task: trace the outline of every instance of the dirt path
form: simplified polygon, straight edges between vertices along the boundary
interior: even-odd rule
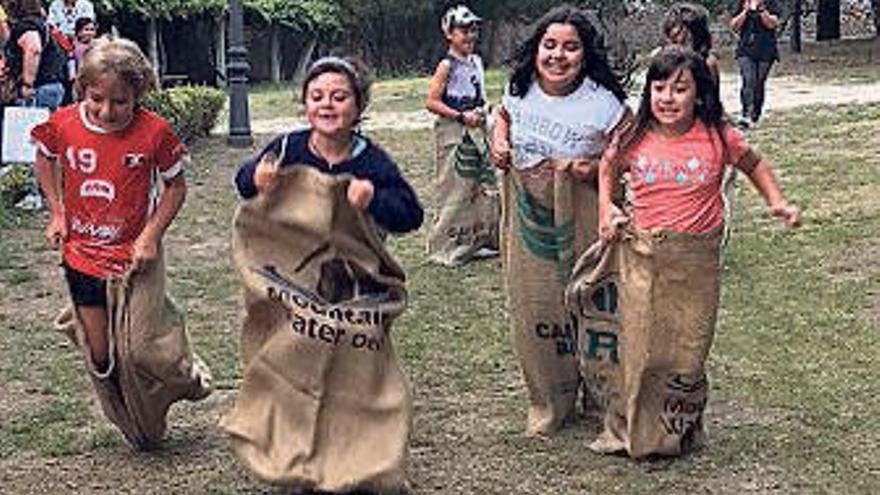
[[[846,85],[815,82],[793,77],[770,78],[767,87],[766,105],[769,112],[816,104],[835,104],[868,103],[880,101],[880,82]],[[740,84],[738,74],[724,73],[721,78],[722,99],[727,110],[732,114],[739,111],[739,94]]]
[[[767,112],[817,104],[834,104],[867,103],[880,101],[880,82],[846,85],[826,83],[819,83],[795,77],[779,77],[770,79],[767,88]],[[433,120],[426,110],[396,112],[372,112],[364,125],[367,130],[411,130],[428,129],[432,124]],[[722,99],[730,115],[736,115],[740,109],[739,98],[740,81],[737,73],[722,73],[721,78]],[[265,133],[270,134],[280,132],[296,125],[305,125],[304,120],[293,120],[286,118],[273,118],[252,121],[252,131],[257,134]],[[634,98],[630,100],[631,107],[638,105],[638,99]]]

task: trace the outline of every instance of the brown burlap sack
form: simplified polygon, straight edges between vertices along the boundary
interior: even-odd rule
[[[220,423],[231,436],[237,455],[260,479],[297,488],[337,491],[365,489],[394,494],[406,488],[405,466],[412,411],[412,400],[407,379],[400,368],[389,333],[393,321],[407,306],[403,271],[386,251],[370,218],[350,207],[346,195],[350,178],[326,175],[308,166],[285,166],[267,190],[240,205],[234,220],[233,257],[243,283],[245,310],[241,339],[245,378],[233,409]]]
[[[97,371],[86,346],[82,328],[72,306],[63,310],[56,320],[56,328],[70,337],[79,344],[85,357],[90,376],[105,415],[118,427],[132,446],[140,450],[154,448],[165,432],[167,412],[171,404],[182,399],[199,400],[210,394],[210,372],[202,360],[191,351],[182,313],[165,293],[165,259],[161,256],[156,262],[146,265],[143,269],[108,282],[108,332],[110,364],[107,370]]]
[[[431,261],[450,266],[458,265],[476,258],[498,253],[498,226],[500,211],[496,174],[488,159],[488,147],[484,130],[479,128],[468,128],[451,119],[438,118],[435,123],[435,185],[439,206],[429,233],[427,249]]]
[[[585,412],[594,414],[606,424],[608,418],[620,414],[623,381],[619,350],[620,326],[618,303],[618,270],[616,246],[597,239],[581,256],[574,267],[570,282],[566,290],[566,305],[576,317],[577,360],[581,377]]]
[[[574,178],[569,171],[571,162],[548,160],[534,167],[523,170],[512,169],[505,175],[502,203],[502,261],[507,291],[513,341],[527,385],[529,402],[527,434],[550,435],[573,413],[578,390],[579,379],[575,355],[578,318],[565,308],[564,292],[573,268],[576,253],[580,253],[597,238],[597,193],[594,187]]]
[[[606,424],[607,428],[591,446],[593,450],[604,452],[626,451],[631,457],[638,458],[650,455],[676,455],[702,444],[704,436],[702,416],[707,400],[708,384],[704,366],[713,339],[719,299],[720,281],[719,261],[721,228],[709,234],[692,235],[657,232],[629,231],[619,245],[620,267],[620,310],[623,330],[620,337],[620,354],[623,371],[623,390],[625,410]]]

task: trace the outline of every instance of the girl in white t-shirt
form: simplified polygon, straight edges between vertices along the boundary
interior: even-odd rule
[[[597,198],[596,179],[599,159],[608,142],[630,119],[622,85],[611,69],[602,46],[602,38],[583,10],[566,5],[554,8],[536,22],[529,37],[516,49],[511,59],[514,69],[495,119],[490,148],[491,162],[505,172],[501,234],[506,291],[510,310],[513,339],[528,388],[529,405],[527,435],[551,435],[573,415],[579,381],[575,364],[573,325],[564,306],[564,290],[578,252],[597,238],[596,205]]]
[[[582,178],[595,177],[597,160],[613,131],[619,127],[629,113],[624,103],[626,95],[618,78],[612,71],[603,50],[597,31],[583,12],[566,5],[552,9],[536,23],[531,36],[516,49],[512,57],[513,72],[496,115],[496,122],[492,137],[491,157],[495,165],[503,169],[511,165],[519,169],[530,168],[545,158],[581,159],[574,172]]]

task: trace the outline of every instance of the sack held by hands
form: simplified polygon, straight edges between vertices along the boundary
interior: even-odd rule
[[[448,119],[440,118],[435,122],[436,155],[435,183],[439,206],[429,233],[428,244],[428,254],[431,260],[441,264],[455,266],[481,256],[481,252],[497,253],[500,208],[495,170],[489,162],[486,136],[483,128],[469,128]]]
[[[541,164],[523,171],[512,167],[505,177],[503,190],[502,243],[502,259],[507,291],[513,341],[527,384],[529,400],[527,435],[548,435],[553,433],[573,414],[580,381],[576,359],[576,339],[579,321],[576,315],[565,307],[564,292],[573,268],[576,254],[585,250],[597,237],[597,194],[595,189],[573,177],[569,170],[571,162],[547,160]]]
[[[109,367],[105,370],[97,370],[91,360],[91,352],[86,346],[83,331],[72,306],[64,309],[55,321],[56,329],[71,337],[82,348],[91,379],[104,413],[121,431],[131,446],[138,450],[147,450],[156,446],[166,431],[166,415],[171,404],[182,399],[201,400],[211,393],[210,372],[204,362],[191,351],[182,313],[165,293],[165,267],[163,254],[161,248],[159,258],[138,271],[108,282],[108,325]]]
[[[407,306],[403,271],[386,251],[371,219],[352,207],[345,196],[350,178],[323,174],[308,166],[290,166],[280,169],[271,186],[239,207],[233,225],[233,257],[243,285],[245,311],[241,339],[245,378],[233,409],[220,423],[231,436],[236,453],[254,474],[265,481],[306,489],[341,491],[365,489],[394,494],[406,488],[405,466],[412,411],[409,384],[397,360],[390,336],[391,323]]]
[[[677,234],[664,231],[652,232],[628,229],[619,245],[621,335],[618,343],[623,377],[621,393],[623,406],[615,415],[607,416],[604,431],[589,447],[598,452],[625,452],[635,459],[653,454],[675,455],[700,446],[704,440],[703,414],[708,396],[708,383],[705,371],[705,363],[713,340],[719,300],[720,282],[719,264],[721,229],[705,234]]]

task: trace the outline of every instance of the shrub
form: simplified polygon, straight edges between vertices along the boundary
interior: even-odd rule
[[[30,171],[32,167],[28,164],[17,164],[0,165],[0,203],[9,206],[13,205],[23,198],[27,194],[30,184],[33,179]]]
[[[216,125],[226,100],[226,93],[216,88],[201,86],[181,86],[152,92],[144,99],[144,106],[166,119],[180,138],[185,142],[190,143],[201,137],[207,136]]]

